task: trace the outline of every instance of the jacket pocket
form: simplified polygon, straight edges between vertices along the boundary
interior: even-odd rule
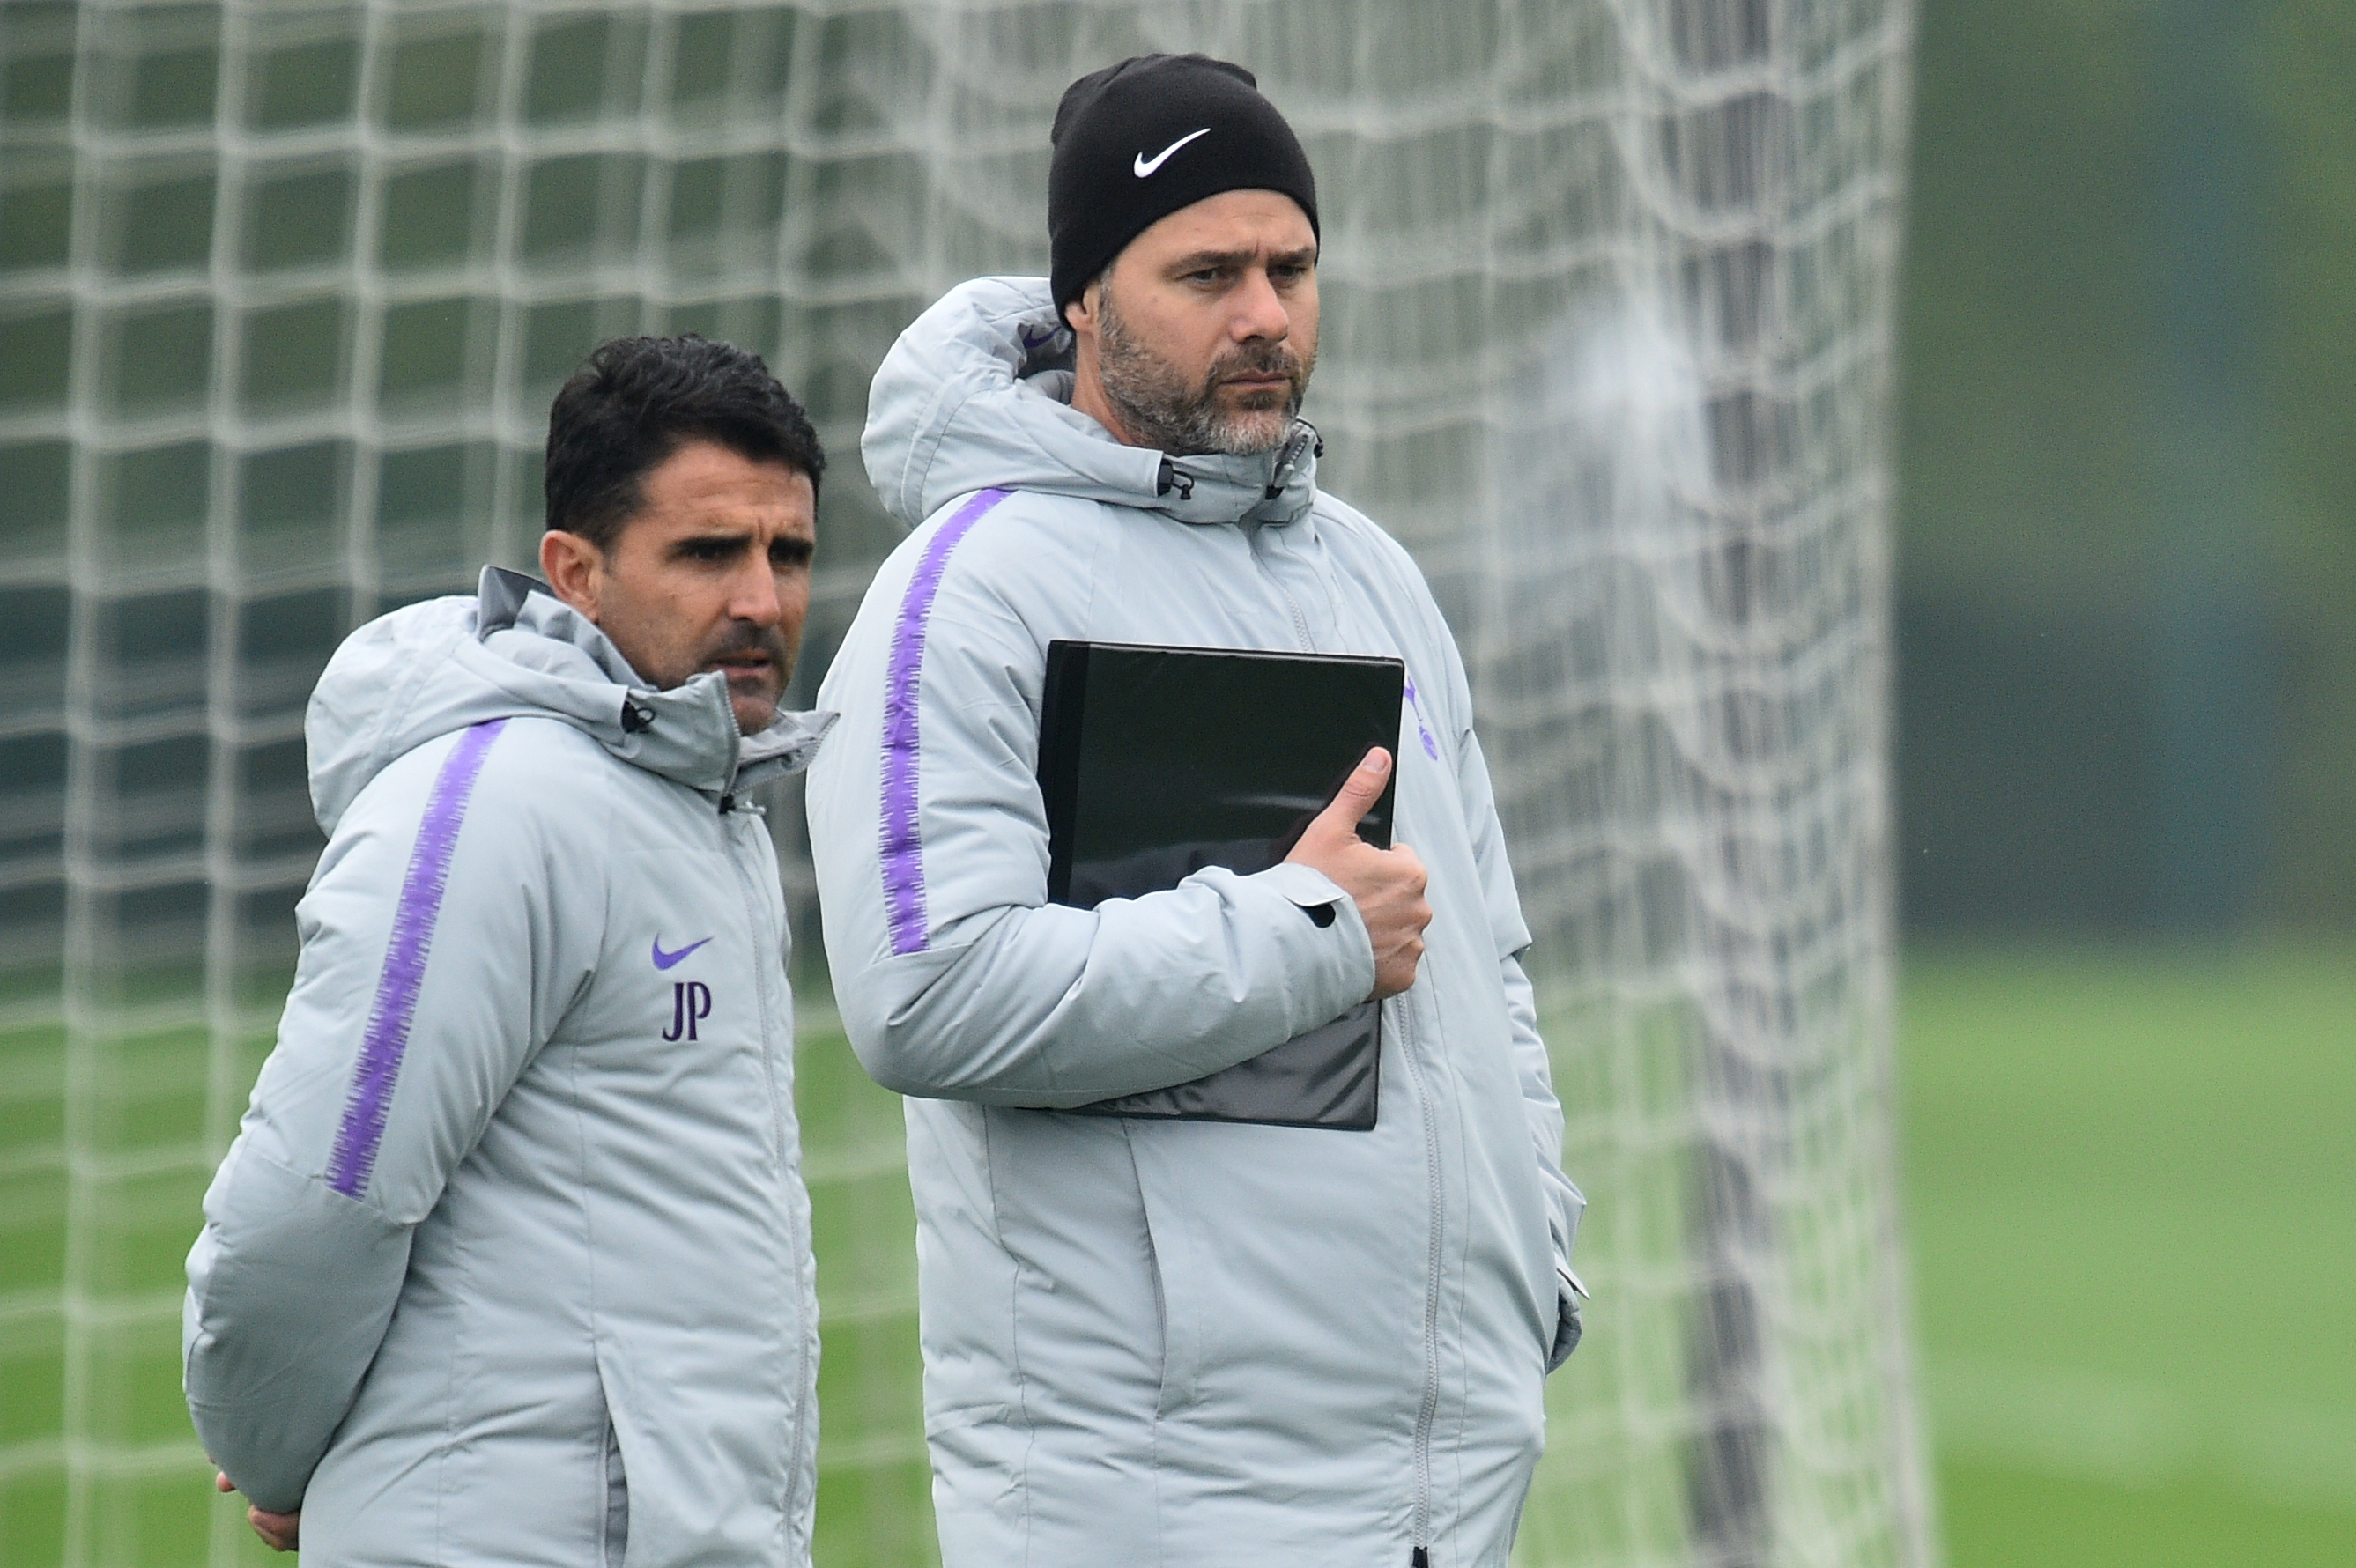
[[[1199,1348],[1194,1331],[1195,1317],[1185,1292],[1175,1284],[1189,1276],[1189,1254],[1183,1218],[1153,1193],[1146,1171],[1135,1164],[1137,1150],[1133,1130],[1125,1127],[1138,1193],[1153,1305],[1160,1376],[1155,1419],[1166,1419],[1192,1401]]]
[[[1567,1273],[1558,1269],[1557,1280],[1557,1313],[1556,1323],[1547,1354],[1546,1370],[1550,1373],[1560,1367],[1577,1348],[1583,1335],[1583,1326],[1580,1303],[1583,1291]]]
[[[600,1568],[622,1568],[626,1555],[629,1519],[628,1491],[626,1471],[616,1429],[609,1417],[605,1426],[603,1474],[604,1486]]]

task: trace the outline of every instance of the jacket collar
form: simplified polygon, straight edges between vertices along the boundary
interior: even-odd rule
[[[862,451],[879,497],[894,518],[911,529],[958,497],[990,487],[1062,496],[1154,511],[1193,524],[1285,524],[1306,515],[1315,500],[1316,433],[1302,422],[1276,452],[1262,454],[1173,456],[1120,443],[1094,421],[1070,407],[1072,336],[1056,315],[1045,279],[985,277],[954,288],[904,332],[877,371]]]
[[[536,579],[502,568],[486,567],[480,579],[473,650],[479,659],[513,667],[529,650],[514,645],[520,637],[544,639],[584,654],[610,684],[573,681],[582,711],[564,714],[620,759],[718,797],[729,795],[806,767],[838,715],[829,712],[780,712],[774,722],[755,735],[740,735],[723,676],[707,671],[671,689],[653,688],[640,678],[602,629],[559,599]]]

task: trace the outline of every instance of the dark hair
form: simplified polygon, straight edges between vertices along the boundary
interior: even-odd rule
[[[643,505],[641,481],[684,443],[709,441],[751,461],[780,463],[808,476],[815,489],[822,476],[825,456],[807,413],[754,353],[691,334],[671,337],[640,336],[612,339],[599,346],[559,391],[552,406],[544,470],[546,528],[579,535],[605,552]]]

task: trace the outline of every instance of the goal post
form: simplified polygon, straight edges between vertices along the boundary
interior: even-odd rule
[[[894,538],[855,461],[868,379],[899,329],[951,283],[985,272],[1045,272],[1046,128],[1066,82],[1124,54],[1198,48],[1247,63],[1301,132],[1321,181],[1324,334],[1308,411],[1328,438],[1321,480],[1397,533],[1428,573],[1462,647],[1526,910],[1573,1176],[1587,1188],[1588,1342],[1549,1385],[1549,1447],[1522,1526],[1520,1563],[1928,1566],[1933,1560],[1890,1154],[1890,389],[1911,27],[1908,0],[798,0],[23,4],[0,23],[0,660],[17,701],[0,731],[0,1376],[52,1402],[41,1429],[0,1438],[0,1538],[75,1568],[145,1559],[242,1561],[233,1505],[210,1503],[175,1394],[178,1259],[267,1042],[292,956],[292,908],[315,859],[299,726],[309,681],[343,632],[390,605],[467,587],[482,560],[524,561],[539,528],[538,451],[553,388],[604,336],[692,329],[758,348],[811,411],[832,453],[802,690],[808,691]],[[801,1075],[828,1333],[820,1561],[905,1563],[928,1552],[905,1189],[890,1100],[815,1040]],[[805,964],[816,961],[807,864],[792,809],[776,812]]]

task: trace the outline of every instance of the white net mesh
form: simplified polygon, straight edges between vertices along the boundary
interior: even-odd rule
[[[310,677],[349,624],[525,553],[538,527],[537,450],[554,384],[603,336],[692,328],[758,347],[813,411],[839,465],[828,482],[814,676],[891,537],[855,469],[867,377],[900,326],[948,283],[983,271],[1044,271],[1045,122],[1072,76],[1139,49],[1199,48],[1248,62],[1301,131],[1320,175],[1328,324],[1311,411],[1330,440],[1323,476],[1416,549],[1464,645],[1533,927],[1575,1173],[1597,1201],[1582,1243],[1591,1339],[1552,1388],[1551,1445],[1519,1550],[1527,1563],[1918,1564],[1928,1559],[1884,1129],[1887,1108],[1886,381],[1907,42],[1904,0],[1230,0],[1207,4],[50,5],[16,2],[0,27],[0,1565],[260,1561],[230,1509],[209,1506],[176,1390],[177,1278],[200,1192],[267,1044],[292,950],[290,909],[315,857],[298,727]],[[911,1563],[931,1551],[913,1370],[911,1241],[894,1108],[838,1047],[814,1042],[801,1069],[827,1314],[821,1561]]]

